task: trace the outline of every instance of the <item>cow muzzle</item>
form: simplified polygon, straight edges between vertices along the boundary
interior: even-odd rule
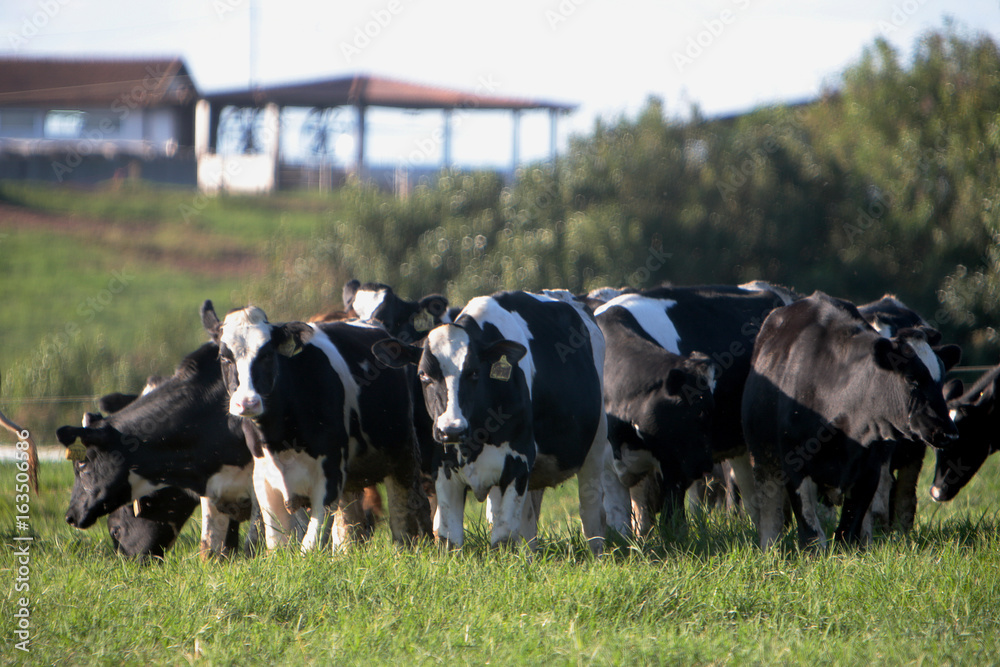
[[[230,404],[230,412],[235,416],[252,418],[263,414],[263,402],[259,394],[234,394],[231,399]]]
[[[442,424],[435,425],[435,439],[445,445],[451,444],[456,445],[464,442],[468,434],[468,423],[464,420],[456,420]]]

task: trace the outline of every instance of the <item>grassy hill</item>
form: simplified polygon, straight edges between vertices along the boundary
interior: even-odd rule
[[[275,255],[305,248],[337,205],[336,197],[206,198],[191,191],[147,187],[85,190],[3,182],[0,186],[0,367],[0,407],[47,435],[57,423],[75,423],[89,402],[38,403],[38,399],[93,395],[141,387],[147,375],[169,373],[180,358],[204,340],[197,309],[209,297],[222,312],[253,299],[271,274]],[[277,312],[274,317],[300,318],[310,313]],[[339,305],[339,288],[328,290],[335,302],[316,306]]]

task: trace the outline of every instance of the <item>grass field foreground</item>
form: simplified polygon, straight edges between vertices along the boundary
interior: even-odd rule
[[[655,537],[643,544],[624,545],[599,560],[589,556],[576,521],[572,483],[546,494],[542,547],[532,560],[525,552],[490,552],[480,510],[468,508],[468,543],[461,553],[447,554],[428,544],[411,551],[394,548],[383,525],[369,545],[336,556],[324,551],[303,556],[291,550],[228,562],[201,562],[197,555],[197,521],[191,521],[165,562],[145,567],[113,555],[103,521],[86,532],[71,529],[62,521],[72,477],[67,463],[44,464],[42,493],[31,501],[31,524],[35,538],[30,547],[31,653],[24,656],[5,643],[5,662],[28,664],[509,664],[991,664],[1000,656],[1000,539],[994,502],[1000,476],[992,460],[981,479],[952,505],[922,507],[917,529],[910,536],[885,538],[866,551],[842,550],[820,555],[800,554],[788,535],[783,550],[761,555],[747,519],[715,511],[689,524],[687,537]],[[0,573],[8,582],[1,636],[13,637],[16,571],[12,493],[0,495],[0,520],[4,544]],[[0,465],[0,489],[14,488],[14,466]]]

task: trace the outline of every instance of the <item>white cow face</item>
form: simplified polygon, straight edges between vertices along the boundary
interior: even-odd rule
[[[265,414],[267,398],[275,388],[281,363],[280,357],[290,357],[298,353],[311,337],[314,331],[309,325],[299,322],[272,324],[268,322],[264,311],[255,307],[247,307],[227,315],[221,327],[220,342],[220,358],[224,380],[230,395],[229,411],[235,416],[255,418]]]

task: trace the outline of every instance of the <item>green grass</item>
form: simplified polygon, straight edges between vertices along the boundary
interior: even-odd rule
[[[467,544],[461,553],[445,554],[430,544],[406,551],[394,547],[383,524],[370,545],[337,555],[319,552],[303,556],[291,550],[226,563],[199,561],[195,520],[163,563],[145,567],[113,556],[103,521],[88,531],[71,530],[62,520],[72,476],[67,463],[44,464],[41,496],[32,499],[31,592],[31,664],[480,664],[996,664],[1000,650],[1000,537],[996,500],[1000,484],[1000,467],[992,460],[955,503],[934,507],[922,500],[916,529],[908,536],[884,537],[866,551],[836,550],[820,555],[800,555],[787,534],[784,549],[765,555],[754,546],[755,534],[746,519],[717,512],[690,522],[687,537],[626,545],[597,560],[589,555],[575,518],[574,484],[547,493],[542,519],[542,546],[532,560],[524,551],[489,552],[479,505],[467,508]],[[13,465],[0,467],[0,541],[13,546]],[[7,580],[1,636],[12,637],[14,563],[11,548],[0,550],[0,578]],[[3,655],[12,662],[19,659],[7,644]]]

